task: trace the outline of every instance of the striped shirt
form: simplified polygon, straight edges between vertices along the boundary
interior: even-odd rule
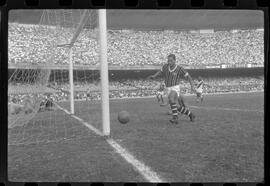
[[[177,65],[172,69],[171,70],[169,64],[164,64],[161,70],[161,71],[165,79],[165,83],[166,87],[170,87],[174,86],[179,85],[179,83],[181,79],[181,78],[188,76],[188,74],[184,69],[184,68]]]
[[[204,84],[203,80],[202,80],[198,82],[197,87],[198,88],[202,88],[203,86],[203,82]]]

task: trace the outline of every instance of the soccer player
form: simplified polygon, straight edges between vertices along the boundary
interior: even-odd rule
[[[47,94],[47,97],[44,98],[40,104],[39,112],[45,111],[49,111],[55,109],[54,106],[53,100],[50,95],[51,94]]]
[[[156,94],[158,101],[159,104],[161,101],[161,105],[159,106],[164,106],[164,99],[163,99],[165,88],[165,84],[163,83],[161,83],[158,88],[157,92],[157,96]]]
[[[174,54],[170,54],[169,56],[168,54],[168,60],[167,64],[163,65],[162,69],[155,74],[148,77],[148,78],[153,79],[162,74],[165,80],[166,89],[167,87],[168,98],[173,117],[170,121],[170,122],[174,124],[178,124],[178,112],[185,115],[189,116],[190,120],[194,122],[195,116],[186,106],[184,102],[183,96],[180,93],[180,86],[179,84],[180,80],[183,76],[188,79],[189,83],[190,83],[192,92],[195,92],[194,88],[194,84],[192,79],[188,72],[185,71],[184,68],[176,64],[176,57]],[[179,103],[179,107],[177,106],[177,102]]]
[[[196,89],[196,94],[197,98],[196,101],[199,102],[199,98],[202,103],[203,99],[203,94],[202,96],[203,90],[204,82],[200,76],[198,79],[198,81]]]
[[[89,87],[86,94],[86,99],[89,100],[91,100],[91,89]]]

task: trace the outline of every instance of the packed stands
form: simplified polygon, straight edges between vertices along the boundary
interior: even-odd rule
[[[166,56],[170,53],[175,53],[179,63],[191,66],[217,65],[246,64],[251,63],[264,65],[264,42],[263,31],[253,30],[223,31],[217,31],[213,33],[200,33],[198,32],[192,33],[185,31],[160,31],[110,30],[108,33],[108,63],[112,66],[133,66],[160,65],[166,62]],[[57,29],[52,27],[47,29],[40,25],[34,25],[13,23],[9,23],[9,51],[9,64],[52,64],[61,65],[68,64],[68,57],[66,49],[51,47],[56,44],[64,44],[66,38],[70,38],[71,32],[68,28],[57,31]],[[83,30],[74,47],[74,56],[73,60],[75,65],[98,65],[98,49],[97,30]]]

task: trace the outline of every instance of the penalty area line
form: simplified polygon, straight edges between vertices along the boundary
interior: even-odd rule
[[[220,110],[231,111],[235,111],[250,112],[257,112],[262,113],[265,111],[257,110],[242,109],[234,108],[230,108],[214,107],[208,107],[192,106],[191,105],[188,107],[193,108],[195,108],[209,110]]]
[[[163,178],[162,180],[161,177],[148,166],[144,164],[144,163],[140,161],[134,156],[119,144],[113,139],[109,137],[106,140],[106,141],[120,156],[130,164],[131,164],[135,171],[139,173],[148,181],[152,183],[157,182],[165,182]],[[84,125],[91,130],[96,134],[100,136],[104,136],[100,131],[90,124],[86,122],[82,119],[74,115],[71,115],[69,111],[56,104],[57,107],[61,110],[70,115],[75,119],[79,121]]]

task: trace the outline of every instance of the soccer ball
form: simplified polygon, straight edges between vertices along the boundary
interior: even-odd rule
[[[121,124],[125,124],[129,122],[130,119],[129,118],[130,116],[128,112],[126,111],[122,111],[118,113],[118,120]]]

